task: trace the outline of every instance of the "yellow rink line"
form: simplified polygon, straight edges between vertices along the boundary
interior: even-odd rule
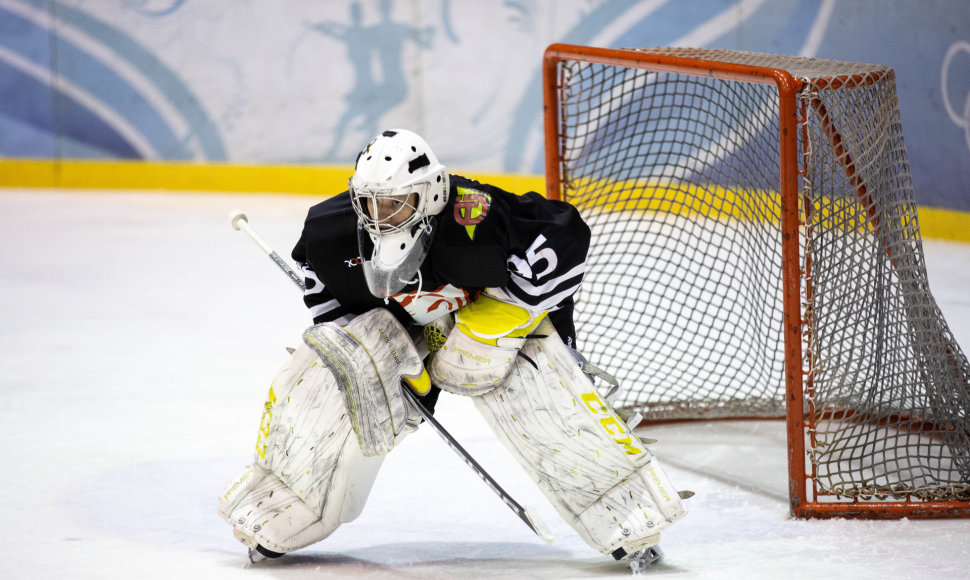
[[[718,219],[732,219],[774,221],[779,219],[779,201],[777,192],[758,190],[740,190],[683,183],[663,185],[646,182],[604,180],[596,182],[578,183],[580,191],[571,201],[582,206],[591,205],[601,212],[635,212],[712,217]],[[970,212],[922,206],[916,210],[920,237],[970,243]],[[819,198],[814,222],[826,227],[861,231],[872,231],[873,223],[862,206],[853,199],[829,199]],[[909,225],[903,220],[888,226],[900,232]],[[593,199],[584,198],[584,191],[590,191]],[[894,208],[899,209],[904,216],[906,208]]]
[[[279,193],[324,196],[334,195],[345,190],[353,168],[348,165],[258,165],[149,162],[21,160],[0,159],[0,187],[32,187],[78,189],[119,189],[249,193]],[[497,175],[461,173],[513,192],[544,191],[544,178],[535,176]]]
[[[164,162],[98,161],[75,160],[62,161],[40,160],[0,159],[0,187],[12,188],[121,189],[248,193],[277,193],[328,196],[345,190],[352,170],[350,166],[334,165],[254,165]],[[918,210],[920,232],[923,237],[970,243],[970,212],[922,206]],[[524,175],[469,173],[454,171],[519,194],[528,191],[544,192],[545,182],[542,176]],[[612,199],[606,203],[616,204],[618,200]]]

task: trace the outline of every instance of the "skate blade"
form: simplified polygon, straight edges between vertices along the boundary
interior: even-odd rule
[[[645,574],[647,570],[659,562],[663,559],[663,553],[659,546],[653,546],[636,552],[626,557],[626,559],[631,571],[634,575]]]
[[[263,561],[267,559],[267,557],[256,550],[252,548],[248,548],[248,557],[251,564],[256,564]]]

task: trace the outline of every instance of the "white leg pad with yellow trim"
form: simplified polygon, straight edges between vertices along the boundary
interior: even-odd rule
[[[219,498],[219,514],[233,527],[235,536],[251,548],[258,544],[272,551],[286,553],[309,545],[327,537],[341,524],[354,520],[362,510],[383,460],[383,456],[365,457],[362,453],[342,394],[332,373],[322,364],[314,351],[306,345],[300,345],[274,379],[264,409],[257,441],[255,462],[228,485]]]
[[[548,321],[544,321],[537,331],[546,338],[528,340],[521,350],[538,368],[520,356],[503,385],[475,399],[477,407],[503,443],[526,470],[560,514],[590,546],[607,555],[621,548],[628,554],[656,544],[662,531],[686,515],[686,508],[655,457],[595,389]]]

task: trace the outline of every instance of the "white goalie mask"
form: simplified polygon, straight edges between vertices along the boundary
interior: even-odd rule
[[[358,156],[354,174],[350,180],[349,189],[353,206],[358,218],[358,239],[366,282],[373,296],[387,299],[413,281],[430,248],[434,232],[434,217],[443,210],[448,200],[449,182],[447,171],[421,137],[407,130],[387,130],[378,135]]]

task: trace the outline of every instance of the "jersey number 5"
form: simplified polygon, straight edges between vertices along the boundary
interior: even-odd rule
[[[558,264],[558,259],[554,250],[549,247],[543,247],[547,240],[544,236],[540,234],[525,252],[525,259],[518,256],[511,256],[508,261],[516,273],[524,278],[537,281],[542,278],[555,271]],[[542,271],[537,273],[537,264],[545,261],[545,266]]]

